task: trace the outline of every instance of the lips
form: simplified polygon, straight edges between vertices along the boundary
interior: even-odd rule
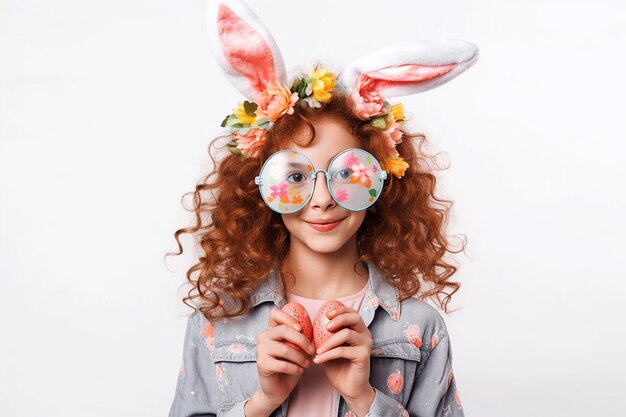
[[[340,221],[344,219],[345,218],[341,218],[339,219],[334,219],[322,220],[324,219],[317,220],[307,221],[307,223],[318,224],[326,224],[335,223]]]
[[[345,218],[335,220],[317,220],[313,222],[306,221],[307,224],[315,230],[322,232],[330,231],[338,226]]]

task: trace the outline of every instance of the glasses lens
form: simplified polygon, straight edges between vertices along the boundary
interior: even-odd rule
[[[384,175],[379,163],[369,152],[358,149],[349,149],[338,154],[332,161],[327,171],[331,174],[330,187],[330,191],[337,202],[342,206],[347,209],[355,211],[362,210],[372,205],[377,199],[383,186]]]
[[[260,190],[263,198],[269,207],[280,213],[292,213],[298,211],[308,202],[313,190],[313,182],[312,178],[313,168],[311,163],[304,155],[294,151],[279,151],[273,155],[266,161],[261,170],[260,176],[261,180]]]

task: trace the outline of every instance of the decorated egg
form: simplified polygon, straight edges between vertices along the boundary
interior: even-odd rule
[[[298,303],[294,302],[289,302],[282,307],[281,310],[296,319],[296,320],[301,327],[302,328],[301,332],[309,341],[312,340],[313,334],[313,329],[312,325],[311,320],[304,306]],[[298,346],[288,341],[284,341],[285,344],[297,350],[302,352],[302,349]]]
[[[342,302],[335,300],[331,300],[324,303],[319,309],[313,322],[313,341],[316,348],[319,348],[326,340],[332,336],[336,332],[330,331],[326,328],[327,323],[331,320],[325,315],[330,311],[336,308],[343,306]]]

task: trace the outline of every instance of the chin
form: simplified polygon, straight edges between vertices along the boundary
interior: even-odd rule
[[[303,220],[294,218],[286,219],[285,224],[290,233],[291,244],[303,246],[314,252],[322,254],[331,254],[340,251],[347,244],[356,244],[356,233],[362,222],[362,218],[354,218],[362,216],[348,216],[339,227],[334,230],[326,232],[320,232],[316,231],[308,224]]]
[[[304,245],[312,251],[322,254],[331,254],[337,252],[345,246],[345,244],[351,239],[331,239],[326,237],[322,237],[318,238],[311,237],[301,241]]]

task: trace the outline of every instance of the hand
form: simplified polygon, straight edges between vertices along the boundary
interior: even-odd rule
[[[294,318],[278,308],[274,308],[270,314],[268,328],[257,336],[257,370],[259,375],[260,385],[259,392],[265,403],[277,407],[283,403],[297,384],[306,367],[311,366],[311,356],[315,350],[313,343],[298,330],[293,325],[300,326]],[[302,348],[302,353],[282,342],[288,341]]]
[[[370,369],[370,356],[373,343],[371,333],[356,310],[346,306],[341,306],[326,314],[332,327],[328,330],[335,332],[317,351],[318,355],[314,359],[315,364],[323,364],[323,368],[327,377],[336,390],[347,400],[373,399],[373,389],[369,383]]]

